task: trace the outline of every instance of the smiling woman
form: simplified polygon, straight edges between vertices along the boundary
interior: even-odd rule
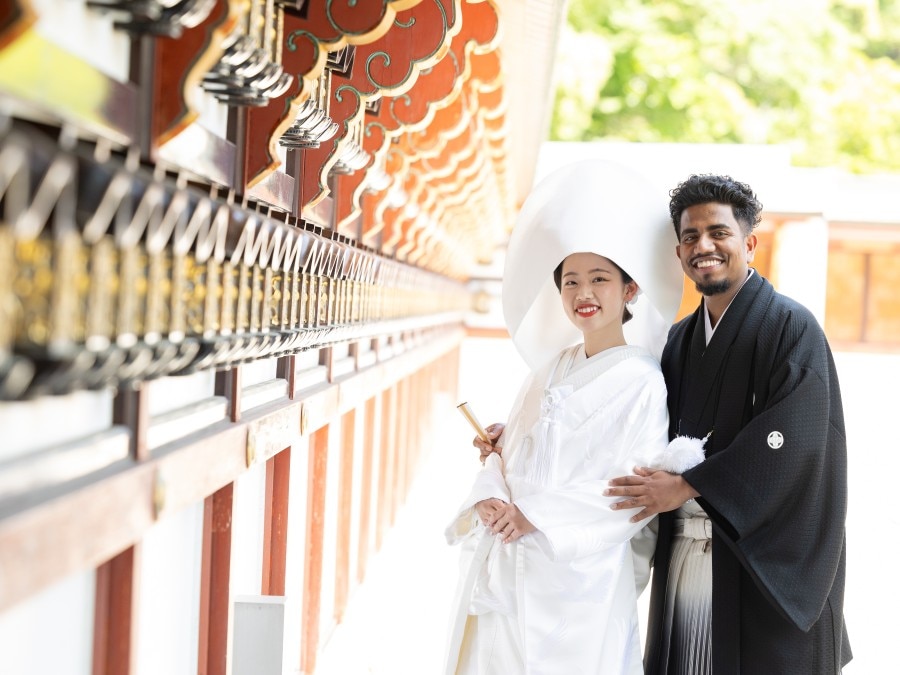
[[[567,316],[584,336],[585,353],[589,357],[606,349],[626,344],[622,327],[631,316],[626,306],[637,294],[637,284],[613,261],[592,253],[576,253],[566,257],[560,266],[560,281],[556,283],[560,289],[562,304]],[[554,271],[554,280],[558,279]]]
[[[670,250],[646,243],[666,240],[664,196],[641,175],[609,162],[585,162],[563,168],[540,183],[525,203],[510,242],[503,288],[505,312],[515,344],[534,366],[512,408],[508,426],[493,425],[487,429],[501,451],[487,454],[483,468],[446,532],[448,542],[462,545],[462,562],[445,670],[446,675],[477,675],[490,672],[519,673],[593,672],[627,675],[642,673],[636,596],[647,580],[655,533],[650,521],[630,522],[631,512],[611,509],[603,490],[610,475],[664,453],[668,443],[666,392],[658,362],[649,349],[659,349],[665,338],[665,317],[672,318],[677,307],[680,272]],[[647,321],[653,311],[663,322],[660,329],[626,338],[623,325],[642,282],[646,298],[637,314]],[[553,350],[549,359],[540,355],[544,348]]]

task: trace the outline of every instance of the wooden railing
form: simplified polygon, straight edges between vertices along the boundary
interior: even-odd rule
[[[369,558],[377,552],[405,497],[427,445],[436,395],[455,396],[459,344],[464,333],[458,323],[384,336],[367,344],[336,345],[317,351],[318,363],[311,367],[312,355],[279,357],[275,377],[263,384],[284,393],[260,405],[246,407],[246,398],[261,388],[260,384],[240,386],[245,365],[219,372],[212,385],[228,413],[223,419],[204,426],[184,426],[180,437],[153,448],[146,440],[159,420],[148,414],[150,392],[145,385],[116,396],[116,438],[135,449],[126,458],[13,504],[7,500],[0,521],[0,613],[14,610],[62,578],[95,570],[92,632],[93,674],[146,673],[146,653],[172,648],[144,620],[152,610],[140,605],[160,582],[142,559],[144,543],[170,520],[199,509],[200,524],[186,546],[199,553],[191,595],[169,609],[173,622],[186,607],[197,606],[199,620],[189,641],[197,652],[196,673],[223,673],[241,637],[233,621],[234,603],[247,593],[247,575],[237,582],[233,572],[239,560],[252,561],[260,573],[254,595],[283,597],[286,627],[281,639],[286,670],[313,674],[321,647],[343,615],[355,588],[364,580]],[[239,498],[241,480],[262,475],[259,499]],[[251,522],[255,537],[236,527],[239,521]],[[184,551],[169,545],[165,556],[182,556]],[[155,616],[149,624],[167,619]],[[109,433],[97,442],[108,443]]]

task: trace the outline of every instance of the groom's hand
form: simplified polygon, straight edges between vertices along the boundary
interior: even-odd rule
[[[610,506],[615,510],[639,508],[643,509],[631,518],[631,522],[637,522],[663,512],[675,510],[687,501],[700,495],[682,476],[664,471],[640,467],[635,469],[635,475],[614,478],[609,481],[609,488],[603,491],[605,496],[624,498]]]

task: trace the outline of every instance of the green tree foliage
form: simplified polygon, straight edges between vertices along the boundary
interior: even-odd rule
[[[900,1],[884,0],[569,0],[569,15],[557,66],[557,91],[551,130],[553,140],[579,141],[600,139],[645,142],[721,142],[789,144],[797,165],[840,166],[857,172],[900,171]]]

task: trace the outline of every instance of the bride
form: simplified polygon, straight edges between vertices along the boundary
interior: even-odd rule
[[[459,582],[451,625],[445,671],[446,675],[643,674],[636,600],[648,578],[655,537],[654,523],[629,521],[634,512],[609,509],[615,499],[602,495],[609,478],[629,473],[634,466],[658,466],[680,471],[685,458],[669,451],[666,391],[658,359],[681,298],[682,272],[669,246],[665,193],[654,190],[642,176],[622,166],[589,160],[562,168],[540,183],[525,202],[510,240],[503,282],[503,311],[514,343],[531,368],[505,425],[494,425],[495,452],[490,452],[445,536],[462,548]]]

